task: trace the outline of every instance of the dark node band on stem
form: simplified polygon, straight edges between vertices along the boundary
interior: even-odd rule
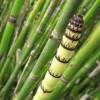
[[[61,59],[60,56],[55,55],[55,57],[59,62],[64,63],[69,63],[70,59],[68,60],[64,59],[66,58]]]
[[[44,88],[44,87],[41,83],[40,87],[44,94],[45,93],[51,93],[53,91],[50,91]]]
[[[60,78],[61,76],[61,74],[57,74],[53,73],[51,69],[48,70],[48,71],[51,76],[55,78]]]
[[[71,48],[69,47],[62,42],[61,41],[61,46],[66,49],[70,51],[76,50],[74,49],[77,47]]]
[[[8,21],[13,24],[15,24],[17,20],[17,18],[11,15],[10,14]]]
[[[81,38],[80,37],[76,37],[72,36],[74,37],[69,36],[66,32],[64,35],[64,36],[69,39],[73,41],[77,41]],[[70,32],[70,34],[71,34],[71,33]]]

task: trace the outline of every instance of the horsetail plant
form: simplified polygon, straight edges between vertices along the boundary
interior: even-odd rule
[[[100,85],[98,88],[94,89],[95,90],[88,92],[90,93],[85,93],[84,95],[80,97],[80,100],[84,100],[96,98],[97,93],[100,91]]]
[[[84,44],[84,42],[90,34],[92,32],[89,31],[88,33],[88,30],[92,30],[92,29],[94,26],[94,25],[90,23],[94,23],[94,21],[95,21],[100,9],[100,0],[96,0],[93,5],[88,11],[85,15],[84,18],[84,25],[86,29],[85,32],[87,32],[83,34],[85,35],[81,38],[79,45],[80,48],[80,44],[81,46],[83,42]],[[88,28],[88,26],[89,26],[89,27]],[[91,28],[91,27],[92,27],[92,28]]]
[[[27,56],[30,52],[35,43],[39,40],[37,39],[41,37],[41,35],[40,34],[45,30],[47,21],[48,21],[52,14],[57,5],[60,1],[59,0],[57,1],[58,0],[53,0],[50,5],[49,8],[46,13],[41,22],[36,31],[36,34],[34,34],[33,38],[29,39],[29,43],[31,44],[28,44],[26,49],[23,51],[23,55],[21,56],[20,60],[16,66],[9,79],[3,88],[0,93],[0,96],[5,95],[5,97],[8,90],[9,92],[9,87],[10,89],[12,85],[14,80],[16,77],[23,63]]]
[[[6,11],[4,17],[3,15],[4,20],[3,18],[2,23],[0,23],[0,43],[2,38],[2,37],[5,26],[7,22],[8,16],[9,16],[8,13],[10,13],[11,8],[13,3],[13,1],[11,1],[7,10]],[[1,19],[2,19],[2,18],[1,17]],[[0,64],[0,66],[1,66],[1,65]]]
[[[47,9],[49,4],[50,4],[50,0],[46,0],[46,3],[44,5],[43,10],[42,10],[40,15],[39,20],[34,20],[30,28],[29,33],[27,37],[29,38],[33,36],[33,33],[30,32],[33,30],[34,27],[34,31],[36,27],[37,29],[37,27],[45,13]],[[24,46],[23,49],[25,48]],[[37,13],[37,15],[38,15],[38,14]],[[31,34],[30,35],[30,33],[31,33]]]
[[[27,33],[27,31],[31,22],[32,22],[35,16],[38,12],[40,8],[44,1],[45,0],[39,0],[36,4],[33,11],[31,11],[26,21],[24,26],[21,31],[16,41],[11,47],[8,54],[7,60],[6,60],[2,70],[0,74],[0,80],[2,80],[3,79],[5,74],[7,70],[7,68],[11,67],[9,65],[11,61],[11,59],[13,56],[14,55],[15,55],[17,48],[21,48],[22,45],[24,41],[25,36]]]
[[[100,77],[99,79],[100,71],[100,19],[100,0],[0,0],[0,100],[59,100],[100,100]]]
[[[85,88],[87,85],[92,84],[98,82],[98,77],[100,79],[98,76],[100,75],[100,68],[99,61],[97,62],[98,64],[98,66],[91,72],[89,74],[81,83],[78,83],[75,85],[74,86],[71,93],[71,96],[75,96],[78,95],[82,88]]]
[[[87,26],[92,25],[90,23],[94,21],[96,19],[96,15],[97,15],[100,9],[100,0],[96,0],[93,5],[90,9],[86,14],[84,17],[84,22],[85,26]]]
[[[25,0],[24,6],[23,6],[17,21],[17,25],[15,30],[15,34],[13,42],[16,43],[14,41],[16,40],[19,35],[20,32],[22,27],[21,27],[24,23],[24,21],[26,17],[29,10],[30,5],[29,4],[29,0]],[[13,45],[13,44],[12,43],[12,45]]]
[[[12,39],[11,40],[13,32],[15,28],[16,21],[22,7],[24,2],[24,0],[19,1],[21,0],[15,0],[14,4],[11,11],[9,18],[4,31],[2,39],[0,45],[0,60],[1,58],[0,63],[3,63],[4,58],[5,60],[5,56],[6,56],[9,49],[10,42]],[[3,66],[0,66],[0,71],[2,67]]]
[[[69,23],[64,36],[63,37],[63,38],[59,47],[55,56],[47,73],[45,76],[45,77],[38,90],[37,91],[36,96],[35,94],[34,100],[46,100],[47,96],[48,98],[49,93],[51,93],[57,82],[61,76],[69,62],[75,53],[75,47],[77,46],[78,42],[79,38],[80,40],[82,29],[83,31],[83,20],[82,16],[77,16],[73,15],[75,16],[70,20],[70,23]]]
[[[91,9],[92,4],[96,1],[92,0],[84,0],[81,6],[80,7],[80,8],[78,13],[83,15],[87,14],[86,13],[89,9],[90,7]]]
[[[60,2],[62,0],[55,1],[55,0],[51,2],[47,10],[46,11],[46,12],[39,24],[38,27],[36,27],[35,31],[33,27],[33,31],[32,29],[30,35],[25,44],[25,48],[24,46],[25,49],[28,45],[32,45],[33,48],[36,44],[36,42],[37,44],[39,40],[37,39],[42,37],[42,33],[44,32],[47,27],[46,24],[50,23],[49,22],[49,17],[50,19],[55,9]],[[32,36],[33,34],[33,38]],[[39,34],[40,34],[40,35],[39,36]],[[32,43],[31,44],[31,42],[32,42]]]
[[[55,18],[56,20],[56,15],[57,17],[59,13],[58,13],[62,8],[64,4],[66,1],[67,0],[61,0],[61,2],[58,6],[58,8],[57,6],[50,20],[50,22],[51,24],[51,20]],[[42,11],[39,19],[35,26],[35,28],[37,27],[39,23],[42,19],[42,17],[43,17],[45,13],[47,8],[48,8],[50,1],[51,0],[47,0],[43,8],[43,11]],[[29,34],[29,38],[32,37],[33,34]],[[32,26],[33,28],[34,28],[34,26]],[[34,31],[35,29],[32,30]]]
[[[62,8],[64,2],[61,3],[59,8],[58,7],[55,9],[55,13],[52,16],[50,20],[50,24],[48,26],[43,36],[42,36],[42,39],[40,41],[39,45],[37,45],[37,47],[35,48],[35,50],[33,50],[34,53],[31,54],[28,61],[27,61],[27,63],[23,71],[22,75],[20,76],[19,82],[18,82],[18,86],[16,88],[17,88],[16,91],[18,90],[18,88],[22,86],[22,82],[24,83],[24,81],[21,80],[24,80],[25,78],[24,78],[24,75],[27,71],[30,63],[31,64],[32,61],[34,61],[34,58],[37,56],[37,50],[39,54],[41,52],[43,47],[44,47],[44,45],[45,45],[48,39],[49,36],[50,34],[51,33],[55,25],[56,25],[58,19],[58,17],[57,17],[59,13],[60,10],[60,7]],[[43,42],[41,42],[42,40]],[[54,20],[56,20],[54,21]],[[24,79],[23,79],[24,78]],[[20,85],[21,84],[21,85]]]
[[[7,10],[9,3],[10,3],[9,0],[4,0],[2,6],[4,7],[2,12],[0,16],[0,24],[1,26],[1,22]]]
[[[66,90],[68,90],[68,94],[69,92],[76,83],[80,83],[82,79],[83,80],[86,76],[87,78],[87,76],[91,70],[92,70],[96,67],[97,63],[96,62],[99,58],[100,60],[100,53],[99,48],[98,51],[94,54],[96,55],[92,56],[91,60],[90,58],[89,61],[88,60],[85,64],[77,73],[67,85],[66,88],[65,88],[63,93],[65,93]],[[67,94],[67,93],[66,92],[66,94]]]
[[[26,97],[32,89],[32,87],[35,88],[32,86],[35,86],[35,84],[39,78],[39,77],[41,74],[41,70],[43,66],[45,66],[46,63],[53,57],[54,53],[58,46],[59,42],[58,43],[59,37],[61,40],[61,36],[59,36],[63,34],[60,34],[64,32],[62,31],[64,31],[66,26],[68,23],[69,19],[73,14],[75,12],[75,8],[79,8],[78,7],[82,1],[79,2],[78,0],[67,0],[66,4],[65,4],[58,22],[55,27],[51,37],[47,42],[47,43],[42,52],[39,58],[38,59],[38,60],[29,76],[26,81],[22,88],[16,96],[16,98],[20,100]],[[64,19],[66,20],[63,20]]]
[[[62,75],[61,79],[60,79],[55,88],[50,97],[50,99],[53,98],[51,99],[58,98],[63,94],[61,93],[64,91],[62,91],[65,87],[71,80],[75,74],[80,68],[89,57],[88,55],[92,55],[90,54],[93,53],[96,48],[98,48],[100,41],[99,42],[100,31],[99,33],[100,24],[98,24],[98,26],[95,31],[94,30],[92,34],[83,45],[79,51],[77,53],[68,66]],[[81,58],[81,63],[80,61]]]

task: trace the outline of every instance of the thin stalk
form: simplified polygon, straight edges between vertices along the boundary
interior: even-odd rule
[[[18,84],[16,88],[16,91],[18,91],[18,89],[19,87],[22,87],[23,84],[26,81],[21,81],[25,79],[26,80],[28,76],[27,77],[24,76],[28,69],[29,69],[30,64],[34,61],[35,58],[37,58],[37,56],[39,56],[46,43],[47,42],[48,38],[55,25],[58,22],[56,21],[53,23],[51,22],[46,31],[44,34],[40,42],[40,44],[35,48],[35,50],[33,50],[34,53],[32,53],[32,55],[30,55],[30,57],[29,57],[28,62],[27,62],[28,64],[26,64],[25,68],[24,68],[23,73],[21,75],[17,85]],[[51,26],[53,26],[51,27]],[[42,42],[42,41],[44,41]],[[33,68],[34,66],[32,68]],[[23,78],[25,78],[23,79]],[[53,21],[53,20],[52,20]],[[29,74],[28,74],[29,75]],[[22,82],[23,82],[23,83]]]
[[[46,2],[44,6],[42,11],[41,12],[40,17],[37,22],[35,19],[35,21],[32,25],[30,29],[30,31],[28,35],[28,39],[29,38],[33,36],[33,33],[31,32],[33,29],[33,27],[35,32],[35,30],[39,24],[43,17],[47,9],[48,8],[51,1],[52,0],[46,0]],[[27,47],[23,47],[23,49],[25,48]],[[34,23],[35,23],[35,24],[34,25]],[[30,33],[31,33],[31,34],[30,35]],[[26,42],[27,42],[27,41],[26,40]]]
[[[30,39],[29,40],[29,44],[28,44],[26,49],[23,51],[22,50],[23,54],[20,59],[20,60],[17,65],[16,65],[14,70],[12,74],[11,75],[11,76],[3,88],[0,93],[1,96],[4,95],[6,96],[7,90],[8,92],[11,87],[12,89],[12,86],[13,82],[17,75],[21,67],[21,66],[26,58],[27,56],[30,52],[35,43],[38,42],[39,39],[39,37],[40,39],[42,34],[40,33],[44,32],[47,26],[47,24],[54,10],[59,2],[60,1],[54,0],[50,3],[50,4],[49,8],[42,20],[36,32],[32,38]],[[24,94],[22,97],[21,95],[21,100],[25,98]]]
[[[16,94],[21,88],[22,87],[30,72],[30,73],[34,65],[34,64],[32,64],[34,60],[35,61],[35,57],[36,55],[35,54],[37,51],[38,50],[39,46],[36,47],[35,50],[32,50],[29,59],[28,60],[19,79],[18,79],[18,82],[15,91]],[[32,64],[32,65],[31,64]]]
[[[10,67],[9,64],[10,63],[12,59],[10,59],[14,57],[12,56],[15,55],[17,48],[21,48],[22,43],[23,44],[25,36],[26,36],[30,23],[32,22],[35,16],[38,12],[42,4],[43,4],[44,0],[39,0],[35,6],[33,11],[31,11],[27,19],[25,24],[22,29],[21,32],[18,37],[14,44],[12,45],[9,51],[8,55],[7,60],[6,60],[2,70],[0,74],[0,80],[2,80],[3,79],[8,67]]]
[[[77,84],[73,88],[71,92],[71,96],[75,97],[78,96],[80,94],[80,92],[82,92],[86,90],[87,87],[92,84],[96,84],[97,85],[98,82],[98,78],[100,80],[100,78],[98,77],[100,75],[100,65],[99,68],[97,67],[91,72],[90,75],[84,80],[80,84]],[[95,75],[92,75],[93,74],[96,73]],[[96,69],[98,69],[96,70]],[[97,70],[99,70],[97,71]],[[92,76],[91,76],[92,75]],[[83,89],[84,89],[84,90]],[[83,90],[83,91],[82,91]]]
[[[2,39],[0,45],[0,55],[2,60],[5,56],[6,56],[9,49],[10,42],[12,39],[12,35],[15,28],[15,24],[18,16],[22,7],[24,3],[24,0],[15,0],[14,4],[11,11],[9,18],[4,31]],[[1,65],[0,68],[1,70]],[[1,59],[0,61],[1,63]]]
[[[1,15],[3,8],[2,3],[3,5],[3,0],[1,0],[0,3],[0,15]]]
[[[94,0],[84,0],[81,6],[80,7],[79,11],[77,12],[80,14],[85,15],[87,11],[91,8],[92,4],[96,1]]]
[[[79,0],[67,0],[66,4],[65,4],[60,18],[59,19],[59,20],[54,29],[53,34],[53,38],[50,38],[47,42],[47,43],[38,59],[37,62],[34,67],[31,73],[27,79],[25,83],[20,91],[17,95],[16,98],[20,99],[19,100],[23,97],[26,97],[31,90],[32,86],[33,88],[34,86],[41,74],[41,70],[46,64],[54,55],[54,53],[57,48],[59,44],[57,40],[60,40],[58,39],[62,37],[58,35],[62,35],[64,31],[66,26],[68,23],[70,16],[71,18],[73,14],[78,7],[82,1],[82,0],[79,2]],[[57,37],[57,38],[55,37],[56,35]]]
[[[50,99],[53,98],[51,99],[59,98],[62,94],[63,91],[61,91],[65,88],[66,84],[68,84],[71,80],[73,77],[81,67],[86,61],[89,57],[89,55],[91,55],[94,51],[95,49],[99,47],[100,41],[99,42],[100,31],[99,33],[100,23],[97,28],[96,27],[95,32],[94,30],[91,36],[90,36],[81,48],[77,53],[70,63],[69,65],[64,72],[60,80],[57,84],[54,91],[53,92],[50,98]],[[80,60],[81,58],[81,62]]]
[[[99,58],[100,60],[100,52],[98,49],[98,53],[97,51],[94,56],[93,55],[91,59],[88,60],[90,61],[87,61],[85,65],[81,68],[73,78],[67,85],[66,88],[65,88],[63,93],[65,93],[67,94],[69,93],[71,89],[76,83],[80,83],[82,79],[83,79],[88,75],[90,71],[94,69],[97,64],[96,62]],[[66,89],[67,90],[68,93],[67,93],[66,93]]]
[[[1,25],[0,26],[0,43],[1,41],[3,33],[2,35],[2,33],[4,30],[6,23],[7,23],[8,15],[4,16],[4,20],[3,18]]]
[[[0,65],[0,70],[1,70],[7,55],[9,48],[10,43],[12,39],[13,32],[15,28],[16,21],[21,9],[23,4],[24,4],[24,0],[19,1],[21,0],[15,0],[14,4],[11,11],[9,18],[4,31],[3,34],[3,35],[0,45],[0,57],[1,55],[0,59],[1,67]]]
[[[3,19],[4,15],[5,15],[9,4],[9,0],[4,0],[2,6],[4,7],[2,12],[0,16],[0,24],[1,26],[1,22]],[[12,2],[12,1],[11,0],[11,2]]]
[[[44,32],[47,26],[47,24],[49,24],[51,17],[56,7],[58,4],[60,0],[56,1],[58,3],[55,5],[55,3],[54,3],[55,1],[54,2],[50,2],[51,5],[49,5],[48,9],[46,11],[45,15],[43,16],[43,18],[42,17],[40,18],[36,25],[35,28],[33,27],[33,29],[31,31],[29,35],[29,37],[24,46],[24,48],[26,48],[28,44],[29,45],[31,41],[30,40],[34,41],[34,44],[31,44],[35,46],[38,42],[39,40],[38,38],[41,38],[42,37],[42,33]],[[32,38],[33,36],[34,38]],[[43,14],[44,12],[42,13]],[[39,35],[39,34],[41,34]],[[42,18],[42,19],[41,18]],[[39,23],[40,22],[40,23]],[[36,43],[35,43],[36,42]]]
[[[29,6],[30,8],[29,4],[29,0],[25,0],[24,6],[23,6],[17,21],[17,25],[14,33],[15,33],[15,34],[14,38],[13,43],[15,43],[15,41],[19,35],[22,28],[21,26],[24,24],[24,21],[29,10]],[[13,44],[12,43],[12,45],[13,45]]]
[[[54,20],[51,20],[51,22],[48,27],[41,40],[41,38],[40,45],[36,47],[35,50],[33,50],[35,52],[32,55],[30,55],[28,62],[27,62],[28,64],[27,63],[23,71],[23,73],[21,74],[19,81],[18,81],[18,84],[17,84],[16,91],[18,91],[20,87],[22,87],[23,84],[25,81],[22,81],[22,80],[26,80],[29,74],[27,75],[27,77],[25,77],[25,74],[27,72],[27,70],[29,70],[29,67],[31,63],[34,61],[34,58],[37,58],[37,56],[39,56],[42,50],[44,47],[48,39],[48,37],[49,37],[50,33],[51,33],[55,25],[57,23],[57,20],[58,18],[56,18],[56,20],[55,20],[55,17]],[[31,68],[32,69],[34,66]],[[26,67],[26,66],[28,66]],[[55,21],[54,21],[55,20]],[[43,41],[43,42],[42,41]],[[24,78],[24,79],[23,79]]]
[[[89,24],[94,21],[96,17],[96,16],[98,13],[100,9],[100,0],[96,0],[92,7],[90,9],[86,14],[84,18],[84,22],[86,27],[87,27],[92,24]]]
[[[4,29],[6,26],[7,21],[9,16],[8,14],[10,14],[10,11],[13,5],[14,1],[11,1],[10,6],[9,4],[8,10],[7,10],[3,20],[0,27],[0,34],[1,32],[0,36],[2,39],[2,35],[4,34],[2,34],[4,30]],[[0,63],[1,68],[3,65],[3,63],[5,59],[6,58],[2,59],[2,63],[1,61]],[[1,42],[1,41],[0,40],[0,42]],[[1,70],[0,69],[0,71],[1,71]]]
[[[93,5],[88,11],[85,15],[84,17],[84,21],[85,27],[86,28],[89,26],[88,30],[86,29],[87,31],[86,32],[80,41],[79,48],[81,44],[84,43],[84,42],[90,34],[89,35],[90,31],[90,29],[91,31],[94,26],[95,25],[90,23],[94,23],[94,22],[96,19],[97,15],[99,15],[100,5],[100,0],[96,0]],[[98,19],[98,21],[99,21],[99,20]],[[97,22],[97,21],[96,20],[96,22]]]
[[[98,87],[97,87],[88,93],[87,93],[82,96],[81,96],[79,100],[84,100],[91,99],[95,98],[95,96],[100,90],[100,86]]]

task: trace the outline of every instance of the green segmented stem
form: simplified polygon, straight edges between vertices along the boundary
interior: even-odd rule
[[[64,35],[60,45],[55,56],[52,61],[51,65],[46,75],[45,76],[45,77],[38,89],[36,95],[34,96],[34,100],[46,100],[46,99],[50,94],[53,90],[56,85],[56,84],[60,78],[62,74],[66,68],[66,67],[68,64],[70,60],[73,56],[75,53],[75,47],[77,46],[79,38],[81,37],[81,33],[79,33],[79,28],[80,28],[81,32],[83,28],[83,21],[83,19],[79,16],[75,16],[72,18],[72,22],[78,23],[78,24],[77,26],[74,24],[70,22],[68,25],[68,27],[72,28],[70,29],[66,29],[65,35]],[[80,24],[82,25],[81,27],[79,27],[77,27],[81,25]],[[78,21],[80,20],[80,23]],[[76,30],[76,26],[77,28]],[[76,31],[78,32],[75,32]]]
[[[28,64],[27,63],[26,65],[21,76],[20,77],[19,82],[18,80],[18,84],[16,88],[16,91],[18,91],[21,86],[22,88],[22,86],[24,82],[24,81],[22,80],[26,80],[28,76],[26,77],[24,76],[27,71],[29,68],[27,67],[31,66],[29,64],[31,64],[33,60],[34,62],[34,59],[37,55],[37,51],[39,54],[42,50],[47,41],[49,36],[57,22],[58,19],[57,16],[59,13],[56,12],[53,17],[54,18],[49,19],[51,20],[49,25],[44,34],[42,37],[41,41],[39,42],[41,42],[39,46],[36,47],[33,54],[32,55],[31,57],[30,55],[28,62],[27,61]],[[57,13],[57,14],[56,15],[56,13]],[[54,22],[54,20],[55,20],[55,21]],[[42,43],[42,41],[43,41],[43,42]],[[33,67],[32,66],[32,68],[33,68]],[[29,74],[28,73],[28,75],[29,75]],[[23,79],[23,78],[24,78],[25,79]]]
[[[83,15],[84,14],[89,10],[94,2],[94,0],[84,0],[81,6],[80,7],[79,11],[78,12],[78,13]]]
[[[99,42],[100,31],[99,33],[100,24],[99,24],[95,31],[93,33],[84,44],[83,46],[78,52],[72,60],[67,68],[64,72],[61,79],[57,84],[54,91],[53,92],[50,98],[59,98],[61,96],[63,88],[64,89],[66,85],[67,84],[68,84],[73,77],[76,73],[81,67],[83,63],[87,60],[89,56],[87,56],[92,54],[90,53],[93,53],[95,49],[99,46],[100,40]],[[81,58],[81,63],[80,61]],[[66,84],[65,83],[66,81]]]
[[[35,32],[35,30],[38,26],[44,15],[51,1],[50,0],[46,0],[46,2],[44,6],[42,11],[41,12],[39,20],[36,22],[36,21],[33,23],[31,27],[31,28],[30,33],[29,32],[28,38],[31,38],[33,36],[33,32],[31,32],[32,31],[34,30]],[[25,48],[27,47],[23,47],[23,49]],[[34,25],[35,22],[37,23],[35,24]],[[28,42],[27,40],[26,42]],[[33,28],[34,28],[34,29],[33,30]]]
[[[21,0],[17,0],[15,1],[13,6],[9,17],[4,31],[3,34],[2,39],[0,45],[0,57],[1,55],[0,64],[0,70],[1,70],[7,55],[9,48],[10,43],[11,43],[13,32],[15,28],[15,24],[18,16],[20,12],[22,6],[24,2],[24,0],[19,1]],[[19,4],[20,2],[20,6]]]
[[[57,16],[59,13],[57,12],[59,11],[55,12],[53,17],[50,19],[50,23],[47,29],[42,37],[40,45],[35,48],[34,52],[29,58],[28,63],[27,61],[28,65],[27,63],[22,74],[20,77],[19,82],[18,80],[18,84],[16,88],[16,91],[18,91],[21,86],[22,88],[22,86],[25,81],[22,80],[25,80],[26,80],[29,74],[28,73],[26,78],[25,76],[25,72],[26,74],[28,69],[29,71],[29,67],[30,65],[29,64],[33,63],[31,62],[35,60],[34,59],[39,53],[40,55],[40,53],[42,50],[47,41],[49,36],[57,22],[58,19]],[[31,70],[33,68],[32,66]],[[55,20],[55,21],[54,22],[54,20]],[[42,43],[42,41],[43,41],[43,42]],[[37,54],[37,52],[38,52],[38,53]],[[25,79],[23,79],[23,78],[24,78]]]
[[[35,60],[32,64],[33,59],[33,57],[32,59],[33,53],[29,58],[27,63],[26,64],[24,70],[23,68],[23,72],[22,72],[20,77],[17,83],[17,85],[14,92],[15,94],[19,92],[23,85],[28,76],[32,69],[35,63]]]
[[[80,82],[83,78],[87,76],[90,71],[94,69],[97,64],[96,63],[97,60],[100,59],[100,52],[98,49],[98,53],[97,51],[93,57],[92,55],[92,58],[88,61],[87,62],[77,73],[73,78],[68,84],[64,90],[64,92],[62,93],[68,92],[69,94],[69,92],[74,85],[75,85],[77,81]],[[66,90],[67,90],[68,91],[66,91]],[[66,93],[66,94],[67,94],[68,93]]]
[[[13,43],[15,43],[17,38],[19,35],[22,28],[21,26],[23,25],[27,14],[29,10],[30,5],[29,4],[29,0],[25,0],[24,6],[23,6],[17,21],[17,25],[15,31],[15,37],[14,35]],[[22,44],[23,46],[23,43]],[[13,44],[12,43],[12,45],[13,45]],[[22,47],[22,46],[21,45],[21,47]]]
[[[83,87],[85,91],[85,87],[86,87],[91,84],[93,84],[93,83],[97,85],[98,81],[97,82],[98,78],[100,80],[99,76],[100,74],[100,65],[98,65],[93,71],[89,73],[89,75],[84,79],[86,80],[83,80],[80,84],[76,84],[73,88],[71,92],[71,95],[75,97],[75,96],[79,96],[78,95],[82,88],[83,90]]]
[[[4,7],[2,12],[0,16],[0,24],[1,26],[1,22],[3,18],[6,13],[9,3],[9,0],[4,0],[2,6]],[[12,2],[12,1],[11,0],[11,2]]]
[[[7,60],[6,60],[2,70],[0,74],[0,80],[2,80],[6,72],[8,67],[10,67],[9,64],[11,61],[11,57],[12,59],[13,55],[15,55],[17,48],[21,48],[22,43],[23,44],[25,36],[26,36],[30,23],[32,22],[35,16],[38,12],[40,8],[44,1],[45,0],[39,0],[32,11],[30,13],[23,28],[22,28],[21,32],[18,37],[16,41],[11,47],[8,54]]]
[[[31,63],[37,58],[38,54],[39,52],[40,54],[42,47],[43,49],[44,43],[45,42],[44,40],[42,44],[40,41],[39,45],[37,45],[35,49],[32,50],[28,60],[26,64],[20,77],[18,83],[16,87],[15,92],[16,93],[20,90],[28,76],[34,66],[35,65]],[[43,40],[45,36],[44,34],[42,41]],[[31,68],[30,69],[30,67],[31,67]]]
[[[97,87],[88,93],[87,93],[80,97],[80,100],[84,100],[84,97],[86,99],[90,98],[91,99],[95,98],[95,97],[100,90],[100,86],[98,87]]]
[[[100,9],[100,0],[96,0],[92,7],[90,9],[86,14],[84,18],[85,23],[84,21],[85,26],[89,26],[91,22],[93,22],[95,20],[96,16],[98,13]]]
[[[15,1],[10,14],[10,17],[6,25],[6,27],[4,31],[2,39],[0,45],[0,54],[2,57],[2,59],[4,55],[5,56],[7,54],[9,47],[12,36],[13,30],[14,32],[16,18],[17,18],[20,12],[22,6],[24,2],[24,0],[15,0]],[[13,20],[13,21],[12,22],[12,20]]]
[[[2,21],[2,23],[0,23],[0,43],[2,38],[3,32],[4,30],[7,22],[8,16],[8,12],[9,14],[13,3],[13,1],[11,1],[8,8],[5,13],[4,18]],[[1,65],[0,64],[0,66],[1,66]]]
[[[14,70],[9,79],[3,88],[0,93],[1,96],[5,94],[3,93],[7,93],[8,90],[9,92],[9,87],[10,89],[12,85],[14,80],[16,77],[20,69],[22,64],[26,58],[29,53],[30,53],[31,49],[41,36],[41,34],[40,36],[41,32],[45,32],[44,31],[47,26],[45,25],[49,22],[48,21],[52,14],[54,10],[59,2],[60,1],[54,0],[50,3],[50,4],[49,8],[46,13],[41,22],[38,28],[39,29],[42,31],[37,30],[36,33],[37,34],[33,34],[35,35],[30,39],[29,38],[30,44],[28,44],[26,49],[23,51],[22,50],[23,54],[24,55],[22,55],[20,60],[16,66]],[[25,98],[24,94],[23,96],[21,96],[21,100],[22,100],[22,98]]]
[[[32,72],[28,78],[20,91],[17,95],[18,99],[22,97],[23,96],[25,97],[31,89],[35,84],[38,79],[37,76],[38,78],[41,74],[41,70],[43,66],[45,66],[46,63],[53,57],[54,53],[57,48],[59,43],[57,42],[58,38],[57,40],[55,39],[49,39],[47,42],[47,43],[42,52],[39,58],[32,71]],[[56,35],[60,35],[62,32],[63,34],[63,32],[65,28],[68,23],[70,17],[71,17],[82,1],[79,2],[78,0],[67,0],[66,4],[65,4],[60,18],[59,19],[58,23],[56,25],[54,31],[58,34]],[[31,79],[29,78],[32,77],[33,77],[34,80],[34,76],[35,78],[36,76],[35,80],[36,79],[35,81]]]
[[[84,43],[84,42],[90,34],[91,33],[90,30],[92,30],[93,26],[94,28],[93,24],[90,23],[94,23],[94,22],[96,19],[97,15],[99,15],[100,5],[100,0],[96,0],[93,5],[85,15],[84,18],[84,24],[86,25],[84,25],[86,29],[86,33],[84,35],[81,39],[79,45],[80,48],[80,45]],[[90,26],[89,27],[89,28],[86,27]],[[88,29],[88,30],[87,31],[87,29]]]
[[[70,96],[74,98],[77,97],[83,93],[83,95],[85,91],[89,88],[91,87],[88,87],[92,84],[98,85],[95,83],[97,82],[96,79],[92,80],[88,78],[86,79],[81,83],[77,86],[77,85],[74,86],[72,90],[70,95],[72,95]]]
[[[37,42],[38,44],[39,38],[43,37],[42,36],[43,31],[44,32],[46,28],[48,23],[49,23],[49,18],[51,18],[51,16],[53,13],[56,7],[59,2],[59,1],[60,0],[51,2],[46,12],[41,21],[37,27],[37,29],[36,27],[34,31],[34,28],[32,29],[28,40],[27,41],[24,46],[25,46],[24,48],[28,47],[26,46],[30,44],[31,44],[31,40],[33,44],[31,45],[35,45]],[[54,3],[57,2],[56,4]]]

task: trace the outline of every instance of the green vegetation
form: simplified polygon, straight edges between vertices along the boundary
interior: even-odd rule
[[[100,61],[99,63],[100,57],[100,0],[0,0],[0,100],[89,100],[100,100],[100,77],[99,79],[100,71]]]

